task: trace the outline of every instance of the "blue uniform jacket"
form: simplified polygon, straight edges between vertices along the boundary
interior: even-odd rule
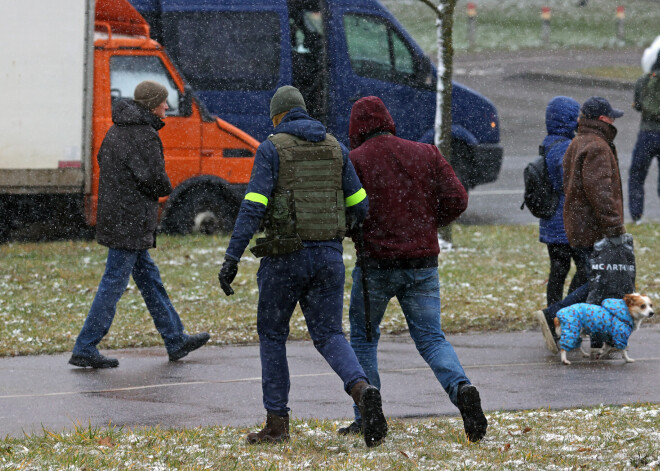
[[[634,326],[634,321],[623,299],[608,298],[603,301],[601,306],[584,303],[580,303],[561,309],[557,314],[561,324],[561,337],[558,344],[561,349],[569,351],[579,347],[581,342],[580,333],[583,328],[587,334],[601,333],[607,336],[605,340],[611,346],[618,349],[625,349]]]
[[[279,173],[279,158],[275,145],[269,140],[265,140],[259,147],[255,156],[253,168],[245,199],[241,203],[239,213],[225,257],[239,260],[258,228],[267,208],[267,202],[277,182]],[[347,201],[346,217],[349,225],[363,221],[368,211],[368,201],[361,184],[348,155],[347,148],[340,143],[343,155],[342,188]],[[312,118],[301,108],[293,108],[285,116],[272,134],[287,133],[312,142],[320,142],[326,138],[326,129],[322,123]],[[340,239],[325,241],[305,241],[304,246],[328,246],[342,252],[343,248]]]
[[[575,133],[580,106],[578,102],[568,97],[560,96],[552,99],[546,109],[546,127],[548,134],[541,145],[546,149],[546,160],[550,179],[553,186],[556,190],[562,189],[563,171],[562,167],[563,157]],[[562,190],[558,207],[554,215],[547,219],[539,219],[539,238],[541,242],[548,244],[568,244],[568,240],[565,232],[563,219],[564,194]]]

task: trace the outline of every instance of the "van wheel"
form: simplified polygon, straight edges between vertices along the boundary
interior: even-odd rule
[[[165,216],[161,226],[162,232],[173,234],[199,233],[203,234],[228,233],[232,231],[238,208],[232,198],[228,198],[221,189],[210,187],[197,187],[187,192],[177,201],[173,205]]]
[[[466,190],[468,190],[474,187],[474,178],[472,173],[474,168],[474,158],[467,144],[459,140],[452,140],[452,145],[451,164],[456,174]]]

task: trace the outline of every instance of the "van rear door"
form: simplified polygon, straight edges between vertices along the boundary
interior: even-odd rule
[[[164,45],[181,72],[211,113],[215,114],[260,140],[264,140],[272,128],[269,116],[270,99],[278,87],[292,82],[288,11],[286,0],[251,1],[237,0],[228,0],[221,2],[183,2],[175,0],[161,0]]]

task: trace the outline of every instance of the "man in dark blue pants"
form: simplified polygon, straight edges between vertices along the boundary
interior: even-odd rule
[[[368,447],[379,444],[388,432],[378,388],[369,385],[367,377],[341,330],[345,270],[343,262],[341,241],[348,225],[352,227],[364,219],[368,208],[368,200],[348,156],[348,150],[327,132],[323,124],[308,115],[303,97],[295,87],[287,86],[278,89],[271,101],[270,116],[275,127],[274,133],[258,148],[251,177],[219,275],[220,286],[227,295],[234,294],[231,284],[237,273],[237,265],[250,240],[263,221],[265,234],[251,250],[256,257],[263,257],[257,275],[259,294],[257,319],[262,369],[263,404],[267,412],[266,423],[262,431],[247,434],[247,443],[280,442],[289,439],[288,398],[290,383],[285,344],[289,333],[289,322],[295,307],[299,302],[315,347],[342,380],[346,392],[350,394],[362,413],[364,437]]]
[[[644,207],[644,184],[650,166],[654,158],[660,162],[660,86],[652,84],[660,84],[660,77],[656,76],[660,73],[660,54],[652,67],[650,72],[639,78],[635,86],[633,108],[641,113],[640,127],[636,144],[633,151],[629,177],[629,206],[631,218],[636,222],[641,220]],[[660,175],[658,185],[658,194],[660,197]]]

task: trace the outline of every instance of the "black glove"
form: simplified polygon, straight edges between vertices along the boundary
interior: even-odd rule
[[[234,294],[234,290],[230,287],[236,275],[238,270],[237,264],[238,262],[232,259],[226,258],[224,262],[218,275],[219,282],[222,289],[227,296]]]

